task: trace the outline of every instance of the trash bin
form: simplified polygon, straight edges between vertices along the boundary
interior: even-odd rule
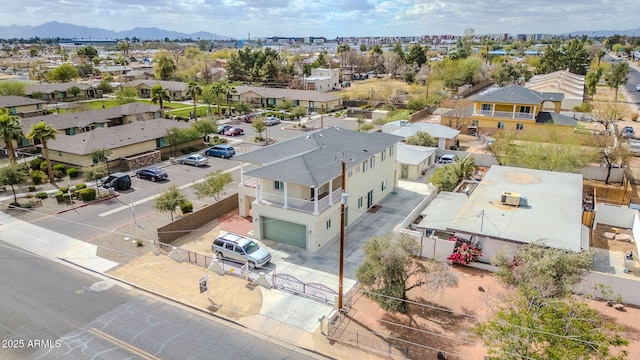
[[[115,190],[113,187],[111,188],[109,188],[108,191],[110,196],[115,196],[116,191]]]

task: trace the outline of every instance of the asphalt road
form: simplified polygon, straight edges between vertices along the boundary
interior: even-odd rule
[[[181,359],[313,359],[310,355],[299,349],[282,346],[263,337],[252,335],[237,325],[220,320],[211,318],[165,303],[122,286],[111,280],[107,280],[76,270],[57,262],[37,257],[0,242],[0,283],[2,287],[0,294],[0,308],[2,312],[0,323],[0,359]]]

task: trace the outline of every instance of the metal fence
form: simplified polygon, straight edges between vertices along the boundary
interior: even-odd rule
[[[322,284],[316,283],[306,283],[289,274],[278,274],[274,272],[272,276],[272,285],[276,288],[294,293],[301,294],[313,299],[329,303],[333,303],[334,299],[338,292]]]

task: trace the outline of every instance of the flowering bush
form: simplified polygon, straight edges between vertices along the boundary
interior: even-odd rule
[[[467,265],[472,262],[477,260],[482,255],[482,251],[478,248],[477,244],[470,241],[452,237],[455,238],[456,244],[453,253],[446,259],[454,262],[452,263]]]

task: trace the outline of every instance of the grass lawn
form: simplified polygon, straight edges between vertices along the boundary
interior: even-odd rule
[[[385,101],[391,97],[406,93],[416,96],[424,96],[426,91],[425,85],[411,84],[395,79],[387,78],[380,79],[376,78],[362,81],[357,81],[351,82],[351,86],[334,93],[338,96],[345,96],[350,99],[357,100],[368,100],[375,99]],[[434,79],[430,79],[429,89],[431,93],[435,93],[442,88],[441,82]]]
[[[165,113],[169,115],[174,116],[189,117],[190,115],[193,111],[193,106],[186,106],[183,104],[181,104],[182,106],[180,110],[176,110],[166,111]],[[207,114],[207,106],[198,106],[197,109],[197,113],[198,117],[206,116]],[[212,106],[212,111],[213,113],[215,109]]]

